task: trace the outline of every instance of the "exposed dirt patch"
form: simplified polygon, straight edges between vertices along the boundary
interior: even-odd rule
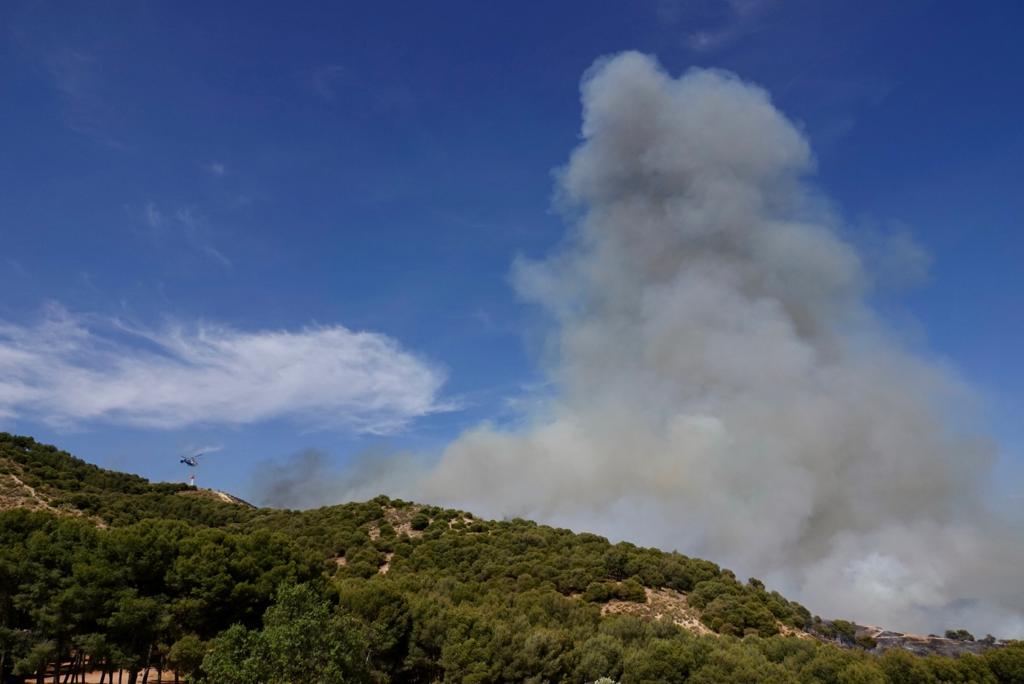
[[[225,492],[211,489],[196,488],[194,489],[187,489],[177,492],[178,495],[209,499],[225,503],[251,508],[257,508],[252,504]]]
[[[783,636],[791,636],[803,639],[815,639],[815,637],[809,633],[803,630],[795,628],[780,621],[776,622],[780,634]]]
[[[424,532],[412,529],[411,521],[420,511],[422,507],[413,505],[399,509],[395,508],[387,508],[385,511],[385,518],[388,523],[391,524],[398,536],[404,534],[411,538],[419,538]],[[375,539],[372,535],[372,529],[371,528],[371,539]]]
[[[148,684],[172,684],[175,682],[174,673],[169,670],[162,671],[162,675],[158,680],[158,671],[154,668],[150,668],[148,672],[148,676],[147,680]],[[95,671],[84,674],[84,684],[98,684],[103,676],[102,671]],[[128,678],[122,673],[120,679],[116,672],[114,676],[114,681],[122,680],[126,682]],[[142,683],[145,670],[139,670],[137,677],[137,681]],[[108,682],[112,681],[109,676],[102,681]],[[129,672],[126,669],[125,673]]]
[[[474,523],[473,519],[466,517],[462,517],[460,518],[454,518],[448,521],[448,526],[451,530],[455,525],[460,524],[464,526]]]
[[[612,600],[604,604],[601,609],[602,615],[619,614],[629,614],[648,619],[664,619],[698,635],[716,634],[700,622],[698,611],[688,605],[687,599],[684,593],[669,589],[657,589],[645,588],[646,601],[641,603],[617,600]]]
[[[385,554],[385,558],[384,563],[380,566],[377,573],[383,575],[388,573],[390,569],[391,561],[394,555],[393,551]]]
[[[62,505],[58,507],[52,505],[52,498],[24,482],[21,478],[22,470],[19,464],[4,460],[0,464],[5,472],[0,472],[0,510],[9,510],[18,508],[35,511],[45,511],[53,514],[83,518],[88,520],[98,527],[105,528],[107,524],[100,519],[87,515],[83,512],[70,506]]]
[[[422,536],[423,532],[418,530],[413,529],[410,522],[404,522],[394,526],[397,535],[401,536],[403,534],[407,535],[410,538],[417,538]]]
[[[330,559],[332,561],[338,566],[341,567],[347,566],[348,562],[345,556],[337,556]]]
[[[53,512],[60,512],[49,504],[49,497],[44,497],[32,487],[26,484],[13,472],[0,473],[0,510],[5,510],[17,508],[22,508],[30,510],[45,510]]]

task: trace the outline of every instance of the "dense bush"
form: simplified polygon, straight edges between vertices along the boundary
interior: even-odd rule
[[[192,681],[220,682],[449,681],[478,682],[524,681],[725,682],[1024,682],[1024,644],[994,649],[981,656],[921,658],[898,650],[878,656],[854,646],[855,627],[841,620],[823,621],[753,578],[745,584],[713,563],[518,520],[485,522],[465,513],[385,498],[301,512],[246,508],[198,496],[179,485],[153,485],[140,478],[106,472],[29,439],[0,434],[0,463],[62,506],[64,513],[0,511],[0,677],[39,676],[58,667],[136,670],[147,664],[175,670]],[[610,600],[635,602],[626,612],[644,608],[648,590],[680,590],[716,635],[699,637],[664,619],[600,612]],[[810,628],[848,649],[823,641],[778,636],[781,626]]]

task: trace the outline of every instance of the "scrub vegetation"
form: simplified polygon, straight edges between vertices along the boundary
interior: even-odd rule
[[[855,637],[852,623],[819,618],[753,579],[742,581],[715,563],[520,520],[484,521],[464,512],[386,498],[303,511],[259,509],[177,484],[152,484],[139,477],[103,470],[29,438],[0,434],[0,680],[62,682],[90,670],[135,684],[150,667],[185,681],[219,683],[358,682],[592,682],[604,678],[624,682],[1024,682],[1024,643],[987,647],[954,630],[955,641],[981,650],[956,657],[920,656]]]

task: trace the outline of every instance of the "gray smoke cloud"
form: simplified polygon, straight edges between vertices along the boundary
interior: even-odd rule
[[[263,461],[253,475],[250,495],[258,505],[286,509],[310,509],[333,502],[339,485],[343,484],[331,469],[329,459],[323,451],[310,448],[293,454],[283,461]]]
[[[345,471],[340,472],[325,452],[319,449],[309,448],[292,454],[284,459],[263,461],[253,474],[247,494],[258,505],[276,508],[303,510],[339,503],[339,492],[345,492],[343,500],[360,501],[368,500],[386,491],[390,492],[415,490],[425,472],[410,453],[378,449],[368,449],[358,453]]]
[[[397,485],[403,496],[449,504],[491,516],[517,515],[689,553],[761,577],[819,613],[902,629],[933,630],[954,626],[1012,636],[1024,636],[1024,595],[1018,573],[1024,559],[1020,542],[986,512],[985,489],[994,449],[974,433],[970,392],[947,368],[906,350],[873,313],[866,299],[870,278],[856,250],[841,238],[838,219],[806,180],[814,165],[808,141],[760,89],[726,72],[694,69],[674,79],[647,55],[627,53],[598,61],[584,77],[582,141],[559,176],[560,201],[578,213],[566,245],[545,261],[516,264],[515,287],[550,316],[549,372],[556,396],[522,428],[477,427],[455,440],[418,482]]]

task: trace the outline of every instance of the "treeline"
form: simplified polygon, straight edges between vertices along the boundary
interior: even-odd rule
[[[329,600],[306,586],[283,588],[258,631],[235,626],[210,645],[202,662],[205,681],[243,684],[299,682],[382,681],[433,682],[590,682],[738,684],[840,683],[845,684],[936,684],[944,682],[1021,682],[1024,648],[1017,646],[954,659],[935,656],[921,658],[897,649],[878,656],[805,639],[786,637],[697,637],[665,622],[620,615],[601,617],[598,611],[549,592],[530,591],[480,609],[407,593],[384,580],[343,581]]]
[[[245,507],[225,505],[221,502],[198,496],[181,496],[182,493],[195,493],[186,483],[151,483],[139,476],[106,470],[88,463],[50,445],[41,444],[29,437],[0,432],[0,476],[9,472],[49,501],[52,507],[93,517],[108,525],[125,525],[149,518],[181,520],[209,526],[222,526],[244,520],[256,512]]]
[[[123,527],[102,529],[83,519],[14,509],[0,515],[0,671],[41,681],[48,671],[58,683],[64,663],[75,669],[130,670],[129,683],[134,684],[136,671],[148,667],[181,671],[192,670],[189,646],[206,642],[235,624],[256,626],[279,585],[323,580],[324,561],[282,535],[265,532],[241,533],[191,525],[182,521],[148,520]]]
[[[0,475],[6,466],[72,515],[12,510],[0,514],[0,678],[15,681],[69,681],[85,670],[125,671],[130,684],[148,666],[196,683],[596,681],[602,678],[624,682],[1024,682],[1024,648],[1020,644],[957,658],[919,657],[897,650],[880,655],[815,639],[781,636],[781,630],[812,630],[852,645],[849,622],[821,620],[754,579],[744,582],[713,563],[518,520],[483,522],[464,512],[386,499],[302,512],[246,508],[203,497],[181,485],[153,485],[140,478],[104,471],[30,439],[0,434]],[[713,636],[698,636],[670,622],[627,614],[601,614],[610,600],[641,605],[651,590],[682,592]]]

